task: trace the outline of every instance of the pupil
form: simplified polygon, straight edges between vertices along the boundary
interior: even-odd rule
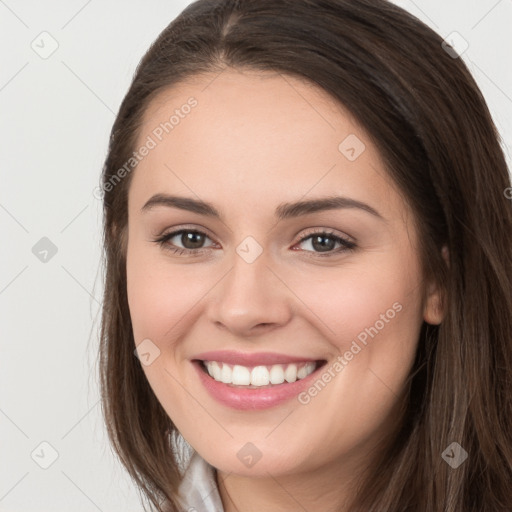
[[[182,236],[182,243],[185,247],[189,249],[193,249],[200,248],[201,245],[203,241],[202,239],[202,235],[198,233],[183,233]],[[192,246],[189,246],[190,241]]]
[[[312,239],[312,244],[315,250],[317,250],[317,249],[321,252],[326,252],[331,249],[333,249],[335,242],[333,239],[326,236],[317,236]],[[326,239],[329,242],[325,243]],[[319,241],[323,241],[324,242],[319,242]]]

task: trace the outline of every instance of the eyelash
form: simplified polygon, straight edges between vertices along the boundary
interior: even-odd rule
[[[178,235],[185,233],[191,233],[206,236],[204,237],[211,238],[205,233],[195,229],[181,229],[161,236],[153,241],[166,250],[170,251],[175,254],[181,255],[186,254],[193,256],[198,256],[208,251],[207,248],[192,249],[180,248],[168,243],[168,241]],[[318,253],[314,251],[304,251],[316,255],[310,257],[330,257],[355,250],[357,246],[354,242],[334,234],[334,232],[328,230],[326,231],[317,231],[309,233],[298,241],[296,245],[304,242],[315,236],[322,236],[330,238],[342,245],[342,248],[324,253]]]

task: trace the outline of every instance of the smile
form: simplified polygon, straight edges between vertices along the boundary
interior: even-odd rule
[[[267,365],[247,366],[209,360],[195,360],[191,361],[202,385],[209,395],[219,403],[232,409],[245,410],[259,410],[271,408],[289,401],[295,398],[315,380],[323,367],[327,364],[327,360],[305,361]]]
[[[210,361],[202,361],[202,367],[215,381],[234,386],[242,386],[249,389],[253,388],[268,387],[281,384],[285,382],[290,383],[300,380],[306,377],[316,370],[321,361],[313,361],[298,363],[267,365],[260,365],[252,367],[240,365],[232,365],[224,362]]]

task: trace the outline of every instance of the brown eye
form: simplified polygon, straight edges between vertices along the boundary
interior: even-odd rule
[[[313,251],[308,251],[306,252],[320,253],[317,255],[324,256],[335,255],[344,252],[352,250],[356,248],[356,244],[349,240],[339,236],[331,232],[315,232],[301,239],[300,244],[308,242]],[[336,251],[335,249],[336,244],[340,244],[340,246]]]
[[[154,241],[166,249],[179,254],[189,253],[190,254],[195,254],[203,252],[205,239],[210,239],[207,235],[201,231],[189,229],[183,229],[163,235]],[[182,247],[176,246],[178,242],[184,246]],[[171,242],[172,238],[177,240],[175,242]]]
[[[196,249],[201,248],[201,246],[204,242],[205,235],[199,232],[183,231],[181,234],[180,242],[183,244],[186,249],[190,249],[192,250]]]

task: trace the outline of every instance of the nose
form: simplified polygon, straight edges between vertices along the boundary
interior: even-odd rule
[[[236,254],[234,258],[232,267],[213,290],[208,312],[208,319],[219,329],[227,331],[238,337],[249,337],[262,334],[284,326],[289,322],[292,316],[292,304],[293,294],[283,281],[269,265],[263,254],[250,264]]]

